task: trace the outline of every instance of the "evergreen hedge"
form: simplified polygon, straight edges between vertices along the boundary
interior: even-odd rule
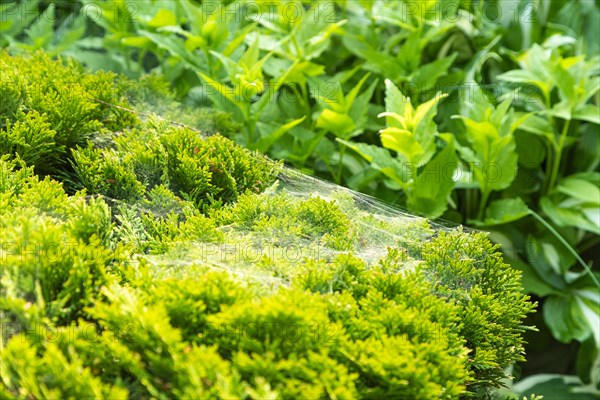
[[[17,58],[0,52],[1,90],[0,167],[0,316],[2,320],[0,397],[5,398],[226,398],[449,399],[491,396],[507,377],[504,369],[523,358],[523,320],[535,307],[521,291],[519,273],[504,263],[501,254],[483,233],[438,228],[422,218],[381,218],[363,207],[346,191],[300,196],[286,190],[283,166],[241,148],[219,135],[206,136],[155,117],[142,119],[129,112],[123,78],[104,73],[90,74],[71,62],[53,61],[41,53]]]

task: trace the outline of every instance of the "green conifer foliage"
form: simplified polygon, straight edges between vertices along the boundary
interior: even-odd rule
[[[1,61],[18,80],[2,89],[13,93],[12,101],[2,107],[0,174],[0,398],[108,398],[373,399],[452,399],[490,396],[506,377],[503,369],[523,358],[523,318],[535,308],[521,292],[519,273],[503,263],[500,253],[483,234],[436,227],[426,220],[380,215],[363,207],[348,192],[298,195],[285,189],[280,165],[237,146],[219,135],[205,136],[189,128],[176,127],[153,116],[145,122],[90,101],[86,89],[105,97],[113,80],[104,74],[89,75],[73,64],[52,61],[41,54],[15,59],[2,54]],[[72,102],[56,98],[56,85],[64,85],[66,71],[81,78]],[[79,120],[56,120],[64,110],[79,114]],[[44,90],[37,94],[28,92],[33,76]]]
[[[36,173],[55,176],[64,175],[70,167],[71,150],[78,145],[84,145],[91,136],[103,130],[117,131],[137,124],[137,118],[132,114],[109,105],[125,106],[124,94],[115,83],[115,75],[111,73],[103,73],[89,74],[79,65],[71,61],[54,61],[43,53],[37,53],[24,57],[11,57],[4,49],[0,54],[0,97],[2,101],[0,108],[1,147],[0,153],[20,157],[29,165],[35,166]]]

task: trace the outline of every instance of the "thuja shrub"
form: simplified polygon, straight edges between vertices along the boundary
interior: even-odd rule
[[[116,131],[135,125],[137,121],[136,116],[111,105],[122,106],[127,105],[122,92],[115,83],[115,74],[103,72],[92,74],[88,73],[78,64],[72,61],[53,60],[42,52],[20,57],[11,57],[5,49],[0,54],[0,98],[2,99],[0,109],[0,154],[9,154],[15,157],[19,157],[29,165],[34,166],[36,173],[55,176],[62,175],[69,169],[71,150],[78,145],[84,145],[91,136],[103,130]]]
[[[159,78],[146,78],[138,83],[108,72],[89,73],[79,64],[71,60],[54,60],[42,52],[16,57],[3,50],[0,55],[0,153],[22,160],[38,174],[51,176],[65,182],[70,192],[85,187],[91,192],[103,194],[118,199],[137,199],[145,194],[145,189],[161,183],[169,185],[178,195],[191,199],[198,204],[214,200],[230,201],[247,189],[258,191],[273,180],[273,172],[258,166],[267,163],[255,155],[243,157],[248,152],[219,137],[206,139],[192,129],[175,129],[167,123],[144,123],[139,116],[147,114],[148,108],[164,112],[168,117],[177,116],[181,108]],[[211,110],[197,113],[190,123],[210,130],[203,134],[214,134],[217,128],[231,129],[217,111]],[[156,99],[163,99],[168,105],[164,110],[156,105],[162,102]]]
[[[422,218],[408,217],[359,196],[286,171],[280,165],[238,147],[219,135],[208,136],[154,117],[114,131],[107,124],[101,140],[95,135],[70,147],[73,172],[65,190],[65,183],[44,174],[47,169],[57,167],[50,158],[32,156],[28,147],[20,144],[0,157],[0,322],[0,397],[5,398],[225,398],[462,399],[491,397],[507,378],[504,370],[523,358],[523,320],[535,307],[521,291],[519,273],[503,262],[501,255],[484,234],[440,227]],[[3,129],[7,137],[25,137],[43,151],[60,133],[42,104],[18,100]],[[40,66],[66,67],[40,56]]]
[[[487,395],[505,379],[502,368],[522,358],[521,320],[533,307],[519,291],[518,274],[503,263],[484,235],[459,231],[440,232],[421,244],[422,259],[413,258],[402,248],[391,248],[371,265],[360,257],[361,242],[343,252],[334,250],[324,258],[307,258],[289,268],[290,261],[273,256],[271,274],[281,280],[278,288],[265,290],[263,277],[253,275],[263,270],[264,259],[238,267],[234,261],[195,257],[179,252],[182,239],[178,234],[162,242],[175,253],[166,252],[161,263],[154,258],[136,260],[109,251],[119,240],[109,216],[111,210],[101,199],[66,195],[59,183],[34,176],[32,169],[2,161],[2,185],[5,204],[2,229],[14,243],[71,240],[73,257],[57,262],[48,257],[17,259],[15,253],[2,258],[3,318],[21,328],[4,335],[2,391],[8,396],[114,396],[118,398],[163,398],[188,396],[258,398],[392,398],[409,399],[452,398]],[[344,216],[337,227],[354,226],[349,217],[364,218],[361,210],[316,197],[300,198],[268,193],[244,196],[241,203],[225,206],[208,217],[200,214],[172,225],[183,230],[195,217],[211,223],[223,242],[255,240],[265,227],[249,222],[262,220],[267,210],[274,227],[313,224],[315,215],[305,213],[316,205],[329,209],[316,215]],[[298,240],[324,240],[325,231],[307,239],[300,227]],[[55,202],[31,202],[50,191]],[[214,239],[195,237],[193,247]],[[162,210],[167,201],[164,197],[153,210]],[[238,221],[230,219],[234,210],[240,210]],[[83,371],[79,380],[72,382],[74,372]],[[144,230],[149,238],[158,233]],[[253,212],[247,199],[256,204]],[[43,224],[51,219],[52,227]]]
[[[192,202],[200,209],[213,204],[230,203],[246,191],[259,192],[273,183],[280,164],[268,160],[262,156],[248,151],[219,135],[204,137],[192,129],[172,126],[165,121],[154,119],[139,128],[128,131],[115,138],[113,147],[100,148],[90,144],[85,148],[78,148],[73,154],[76,174],[83,187],[91,193],[98,193],[116,199],[132,202],[139,201],[158,185],[163,185],[180,198]]]
[[[524,352],[521,335],[527,328],[523,326],[505,322],[523,319],[531,310],[531,305],[522,302],[523,297],[519,295],[520,283],[515,271],[504,263],[498,245],[493,244],[481,233],[466,235],[459,231],[449,232],[441,232],[438,237],[423,246],[423,258],[426,262],[422,271],[434,285],[433,290],[436,294],[453,300],[461,308],[462,322],[460,334],[468,340],[468,344],[473,350],[469,360],[470,366],[479,380],[474,387],[485,386],[501,380],[504,376],[503,366],[510,360],[524,360]]]
[[[222,225],[235,224],[241,228],[281,242],[313,241],[318,238],[324,246],[337,250],[349,250],[356,241],[356,235],[351,225],[349,217],[332,201],[327,201],[319,197],[315,197],[299,202],[284,194],[267,197],[245,192],[234,205],[214,210],[211,215]]]
[[[66,322],[85,314],[84,310],[98,294],[99,289],[106,281],[105,267],[113,256],[103,243],[110,234],[111,226],[108,206],[101,200],[92,200],[88,202],[82,196],[68,196],[64,191],[61,184],[46,177],[41,181],[30,166],[15,171],[15,163],[0,159],[0,195],[2,206],[0,210],[0,229],[2,233],[0,268],[0,278],[2,282],[0,311],[8,321],[26,323],[31,315],[35,314],[53,322]]]

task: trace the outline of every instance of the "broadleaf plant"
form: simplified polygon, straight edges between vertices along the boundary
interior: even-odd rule
[[[449,134],[440,134],[433,119],[437,111],[437,103],[444,95],[438,96],[415,108],[408,97],[404,96],[390,80],[386,80],[386,111],[378,116],[386,118],[387,127],[380,132],[382,146],[396,153],[394,158],[389,151],[383,151],[376,146],[339,140],[343,144],[354,150],[371,163],[372,168],[379,170],[396,185],[403,190],[407,197],[406,203],[410,209],[433,217],[439,217],[446,210],[448,197],[454,186],[453,180],[457,162],[453,136]]]
[[[477,219],[483,221],[485,208],[492,191],[498,191],[508,188],[516,177],[518,166],[518,157],[514,132],[529,116],[529,114],[518,116],[511,107],[512,99],[508,98],[496,106],[490,103],[477,107],[468,108],[467,115],[455,116],[462,120],[465,126],[465,136],[469,146],[457,146],[462,158],[467,164],[479,186],[481,194]],[[484,95],[477,86],[472,94],[480,98]]]

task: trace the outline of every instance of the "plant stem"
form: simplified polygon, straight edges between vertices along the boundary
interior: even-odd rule
[[[552,107],[549,95],[548,96],[545,92],[543,93],[544,97],[545,103],[547,110],[551,110],[552,108]],[[550,114],[548,115],[549,119],[549,123],[551,127],[554,125],[554,118],[552,114]]]
[[[312,140],[311,141],[305,150],[304,154],[300,157],[301,167],[303,167],[308,159],[312,154],[314,150],[324,136],[326,135],[327,131],[323,129],[319,130],[321,131],[317,131],[317,133],[316,137]]]
[[[466,198],[467,204],[465,216],[464,221],[466,221],[471,218],[474,218],[477,211],[476,209],[477,205],[476,198],[477,194],[476,189],[466,189],[466,194],[467,194]]]
[[[208,74],[211,77],[215,76],[214,75],[212,61],[212,56],[210,53],[208,48],[204,47],[203,50],[207,60]]]
[[[296,51],[296,57],[301,58],[303,58],[302,49],[302,48],[303,47],[299,46],[295,33],[297,32],[293,32],[292,36],[291,34],[291,38],[292,44],[293,44]]]
[[[254,133],[256,121],[252,118],[250,117],[251,109],[251,105],[250,103],[246,103],[246,113],[245,117],[248,136],[247,134],[247,146],[251,146],[253,143],[254,137]]]
[[[556,155],[553,162],[552,169],[549,182],[548,181],[547,193],[551,191],[554,188],[558,174],[561,160],[562,152],[564,145],[565,140],[569,129],[570,124],[570,120],[566,120],[563,126],[560,139],[558,145],[556,149]]]
[[[486,189],[482,189],[482,193],[479,205],[479,207],[477,215],[477,219],[481,221],[483,220],[484,212],[490,193],[490,191]]]
[[[343,166],[343,159],[345,152],[346,146],[342,145],[339,152],[338,167],[336,182],[339,185],[341,185],[341,181]]]
[[[590,276],[590,277],[597,287],[600,289],[600,283],[596,277],[593,273],[591,269],[579,255],[565,239],[547,222],[538,214],[534,210],[529,210],[530,214],[537,220],[556,237],[575,258],[586,271]]]
[[[302,85],[291,85],[290,87],[294,93],[297,97],[300,103],[301,103],[305,110],[305,115],[312,120],[311,111],[306,87]],[[311,129],[313,128],[311,124]]]
[[[555,149],[555,145],[554,141],[550,142],[549,140],[545,140],[546,146],[547,155],[546,164],[546,169],[544,181],[542,182],[541,193],[547,193],[548,191],[549,176],[553,163],[553,154]]]
[[[122,45],[120,46],[122,53],[122,54],[126,54],[125,59],[127,71],[131,71],[131,61],[133,50],[134,49],[128,49],[126,46]]]
[[[145,56],[147,51],[144,49],[142,50],[138,50],[138,63],[139,71],[140,75],[144,73],[145,71],[144,67],[143,60]]]
[[[299,87],[301,87],[302,97],[305,109],[305,114],[311,121],[312,119],[312,114],[310,105],[309,96],[307,85],[305,82],[304,84]]]

